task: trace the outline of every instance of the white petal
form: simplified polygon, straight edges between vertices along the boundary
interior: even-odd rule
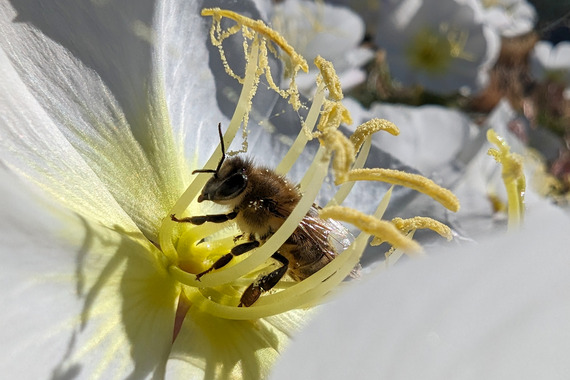
[[[270,369],[285,345],[289,342],[290,334],[297,330],[303,322],[307,320],[307,311],[293,311],[280,315],[256,321],[235,321],[217,318],[191,308],[187,315],[179,335],[176,339],[166,369],[166,379],[175,379],[204,378],[211,379],[255,379],[266,378]]]
[[[117,225],[114,231],[100,226],[84,218],[49,204],[49,199],[29,192],[25,184],[4,169],[0,169],[0,200],[3,216],[0,220],[0,260],[0,285],[3,290],[0,295],[3,311],[0,315],[0,344],[4,353],[0,359],[3,375],[9,378],[76,378],[125,378],[130,375],[134,378],[145,378],[156,371],[161,372],[171,346],[176,288],[164,272],[159,270],[156,257],[141,235],[126,235]]]
[[[386,119],[396,124],[400,130],[400,134],[394,137],[384,133],[379,133],[373,136],[373,142],[379,148],[401,160],[405,164],[415,168],[424,174],[429,176],[437,169],[451,161],[468,141],[471,129],[475,127],[466,116],[459,112],[439,106],[426,106],[416,107],[401,105],[395,105],[375,103],[371,107],[367,117]]]
[[[13,8],[5,3],[1,5],[0,29],[4,37],[0,43],[8,59],[3,58],[3,66],[12,66],[7,68],[11,84],[16,83],[21,93],[28,91],[27,100],[35,97],[37,104],[32,108],[44,110],[41,115],[35,114],[33,120],[26,120],[28,104],[14,98],[10,118],[2,115],[3,127],[11,131],[3,144],[25,155],[32,152],[45,157],[52,163],[67,160],[66,154],[55,149],[46,149],[41,145],[49,143],[54,134],[60,133],[75,150],[109,190],[115,199],[125,211],[149,237],[154,238],[159,223],[182,190],[186,169],[182,154],[182,143],[173,139],[160,80],[155,70],[151,43],[140,35],[141,26],[148,26],[153,15],[152,6],[122,2],[98,6],[93,2],[74,3],[63,7],[54,3],[40,5],[20,2]],[[16,153],[10,153],[4,158],[8,164],[31,176],[33,162],[19,162]],[[77,192],[88,192],[92,182],[81,182],[79,177],[77,181],[62,183],[69,188],[77,188]],[[47,179],[33,177],[54,194],[59,194],[61,190]],[[9,97],[11,88],[3,86],[3,97]],[[85,202],[81,202],[74,209],[81,212]],[[20,138],[19,133],[29,136],[25,139]]]
[[[64,205],[88,218],[110,226],[117,224],[132,230],[136,230],[136,226],[109,192],[100,179],[99,174],[93,170],[54,123],[53,121],[22,82],[2,49],[0,49],[0,87],[4,90],[0,91],[0,126],[2,133],[0,140],[0,160],[11,169],[27,178],[55,197]],[[101,162],[105,163],[105,158],[101,156]]]
[[[570,257],[567,253],[570,219],[559,210],[549,208],[531,220],[524,230],[514,235],[504,235],[460,251],[443,253],[427,260],[408,262],[350,289],[334,303],[323,307],[320,316],[312,321],[283,356],[273,374],[273,379],[310,378],[344,379],[348,378],[427,379],[504,379],[565,378],[570,370],[567,357],[570,347],[570,303],[568,299]]]
[[[223,115],[218,107],[217,92],[215,80],[219,80],[225,83],[230,81],[230,77],[224,72],[218,72],[215,78],[208,62],[212,60],[221,61],[216,47],[212,50],[209,33],[210,20],[199,15],[204,6],[201,1],[185,1],[169,0],[160,2],[157,23],[158,34],[157,39],[160,52],[169,114],[173,124],[180,132],[179,141],[184,141],[191,160],[201,157],[200,164],[210,155],[219,142],[216,126],[221,122],[226,127],[228,118]]]
[[[158,42],[170,116],[173,126],[181,130],[179,140],[184,142],[192,164],[201,167],[219,143],[217,125],[221,122],[223,131],[233,114],[242,88],[241,84],[226,73],[217,47],[212,45],[210,37],[211,18],[199,15],[204,7],[217,7],[234,11],[255,19],[260,19],[260,13],[252,1],[235,2],[226,0],[208,1],[189,1],[168,0],[160,2],[157,17]],[[259,133],[257,123],[270,115],[278,95],[263,84],[257,88],[257,94],[253,99],[253,110],[250,115],[251,134]],[[227,39],[223,44],[225,56],[229,65],[237,75],[243,75],[245,60],[241,35]],[[279,85],[281,72],[280,65],[273,55],[269,54],[268,58],[275,82]],[[236,140],[237,147],[242,143]],[[228,20],[228,26],[233,22]]]
[[[348,8],[301,0],[290,0],[281,4],[277,4],[274,10],[273,22],[275,26],[284,36],[291,45],[311,63],[318,54],[326,59],[332,61],[336,69],[336,60],[342,58],[362,40],[364,33],[364,24],[360,17]]]

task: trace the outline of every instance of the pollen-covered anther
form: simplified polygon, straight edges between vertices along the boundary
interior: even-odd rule
[[[223,17],[232,19],[240,25],[244,26],[253,30],[259,34],[264,36],[279,46],[294,62],[298,64],[303,71],[308,72],[308,65],[303,57],[297,53],[289,43],[277,32],[269,27],[261,20],[254,20],[229,10],[225,10],[218,8],[206,8],[201,11],[201,16],[214,16],[215,21],[219,21]],[[236,29],[234,33],[238,33]]]
[[[379,181],[402,186],[418,191],[431,197],[447,209],[455,212],[459,211],[459,201],[455,195],[450,191],[440,186],[431,180],[421,175],[417,174],[406,173],[398,170],[375,168],[373,169],[355,169],[347,173],[347,181]]]
[[[447,239],[448,241],[452,239],[452,234],[450,228],[444,224],[438,221],[428,217],[424,217],[416,216],[416,217],[405,219],[400,218],[396,218],[392,219],[391,223],[403,233],[407,235],[409,232],[414,231],[420,229],[429,229],[437,233],[441,236]],[[378,245],[383,242],[376,238],[371,242],[371,245]]]
[[[362,181],[366,180],[373,181],[379,181],[407,187],[427,195],[437,201],[451,211],[458,212],[460,205],[458,199],[452,192],[438,185],[430,179],[417,174],[413,174],[391,169],[375,168],[371,169],[357,169],[349,171],[346,176],[346,181]]]
[[[247,90],[249,103],[255,92],[261,76],[265,77],[268,87],[290,102],[294,110],[298,110],[301,106],[298,90],[295,81],[295,76],[300,69],[308,73],[308,65],[305,59],[295,51],[279,33],[271,29],[262,20],[253,20],[232,11],[216,8],[202,9],[202,16],[212,16],[213,20],[210,32],[210,38],[213,45],[218,48],[224,68],[228,75],[234,78],[244,85],[243,90]],[[253,86],[247,85],[246,80],[247,75],[243,78],[236,74],[227,61],[223,47],[223,41],[241,31],[244,38],[243,47],[247,63],[253,60],[256,70],[253,79]],[[274,80],[268,57],[270,53],[284,61],[286,65],[285,69],[287,76],[292,79],[288,89],[281,89]],[[224,29],[221,25],[222,18],[232,19],[237,24]],[[243,123],[247,124],[248,116],[244,114]],[[244,107],[245,114],[249,114],[249,107]],[[239,102],[236,110],[240,108]]]
[[[508,212],[508,222],[509,228],[516,227],[522,219],[524,212],[524,198],[526,187],[526,181],[523,169],[522,156],[510,152],[510,148],[503,138],[497,135],[494,130],[490,129],[487,132],[487,138],[489,142],[495,145],[499,149],[490,148],[488,152],[496,161],[502,165],[502,178],[507,192]]]
[[[417,253],[422,252],[421,246],[416,242],[405,235],[391,222],[378,219],[374,217],[344,206],[330,206],[321,210],[320,217],[325,219],[329,218],[349,223],[355,226],[361,230],[374,236],[388,243],[393,246],[409,253]]]
[[[329,91],[329,98],[334,101],[341,101],[344,97],[339,79],[332,63],[326,60],[319,55],[315,58],[314,63],[321,73],[322,79]]]
[[[354,132],[350,137],[350,141],[352,142],[354,146],[356,151],[359,151],[362,145],[366,139],[371,135],[379,131],[384,131],[389,133],[394,136],[398,136],[400,132],[397,126],[393,123],[387,120],[383,119],[374,118],[358,126]]]
[[[334,154],[332,162],[335,178],[335,182],[337,185],[346,181],[346,175],[355,159],[355,152],[354,145],[339,131],[335,129],[330,129],[321,134],[320,139],[321,143],[331,152]]]
[[[317,125],[318,131],[323,132],[329,129],[337,129],[341,123],[352,124],[352,119],[349,112],[343,104],[339,102],[329,100],[325,100],[323,104],[322,109],[320,114],[321,116]]]

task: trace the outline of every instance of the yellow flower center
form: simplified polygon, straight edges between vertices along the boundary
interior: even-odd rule
[[[343,97],[338,78],[331,63],[317,56],[314,64],[321,70],[317,80],[317,91],[306,118],[301,120],[302,130],[275,171],[286,175],[310,139],[318,138],[321,146],[299,185],[302,197],[282,226],[259,247],[232,259],[230,263],[197,279],[196,274],[209,269],[216,260],[229,252],[235,245],[234,237],[241,232],[230,222],[225,225],[206,223],[197,226],[190,223],[175,223],[166,215],[160,230],[159,242],[169,274],[182,285],[185,300],[195,308],[222,318],[251,320],[317,304],[346,278],[357,265],[370,237],[374,236],[409,251],[421,250],[420,245],[405,234],[416,228],[435,228],[436,223],[407,223],[404,227],[380,220],[389,201],[391,190],[383,198],[373,216],[363,214],[340,205],[348,194],[354,182],[358,180],[377,180],[412,187],[432,196],[454,211],[458,208],[458,201],[450,192],[419,176],[392,171],[390,176],[377,176],[378,172],[363,174],[362,169],[371,145],[371,134],[383,130],[395,135],[399,133],[397,127],[388,121],[376,119],[361,125],[349,139],[337,130],[340,124],[352,122],[348,110],[340,103]],[[294,111],[302,106],[294,79],[299,70],[309,70],[306,61],[292,49],[283,38],[260,21],[255,21],[230,11],[217,9],[204,9],[201,15],[212,16],[211,41],[218,48],[227,73],[244,85],[235,112],[223,137],[224,145],[228,147],[241,125],[247,125],[251,102],[261,76],[277,94],[288,100]],[[238,307],[243,290],[275,266],[271,258],[293,233],[312,206],[321,186],[327,175],[329,166],[332,166],[337,184],[342,184],[336,194],[322,211],[321,217],[343,220],[353,224],[362,230],[351,245],[328,264],[301,282],[286,277],[249,307]],[[179,219],[185,215],[201,215],[195,200],[212,173],[199,173],[171,210]],[[244,77],[237,76],[226,60],[223,48],[224,40],[241,31],[244,38],[244,54],[246,58],[246,68]],[[275,84],[268,64],[269,53],[283,59],[291,78],[290,88],[282,89]],[[206,164],[206,168],[215,168],[221,158],[221,150],[219,146]],[[236,24],[225,29],[220,25],[222,17],[234,20]]]
[[[410,66],[415,69],[424,71],[434,75],[445,74],[451,65],[453,60],[458,58],[467,60],[471,60],[472,56],[464,50],[468,36],[467,32],[455,29],[446,24],[442,23],[438,29],[429,28],[427,27],[419,30],[407,47],[406,52]]]

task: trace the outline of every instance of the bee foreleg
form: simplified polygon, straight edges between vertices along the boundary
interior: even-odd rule
[[[212,270],[219,269],[223,267],[229,263],[234,256],[239,256],[259,246],[260,242],[255,240],[237,245],[231,249],[230,253],[228,253],[219,258],[210,268],[196,275],[196,280],[200,280],[202,276],[212,271]]]
[[[251,306],[261,295],[265,291],[272,289],[282,278],[288,270],[289,261],[283,256],[277,252],[271,256],[275,259],[280,262],[282,266],[257,280],[246,289],[241,298],[238,307],[246,306],[247,307]]]
[[[179,219],[173,214],[170,215],[172,221],[183,223],[190,223],[196,225],[200,225],[206,222],[218,223],[222,223],[234,219],[237,215],[237,211],[232,211],[231,213],[225,214],[214,214],[198,216],[187,217]]]

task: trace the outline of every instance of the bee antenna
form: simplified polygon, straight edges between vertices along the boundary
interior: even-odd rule
[[[201,169],[195,170],[191,173],[193,174],[200,173],[213,173],[215,178],[217,178],[217,175],[224,161],[226,156],[225,153],[225,148],[222,131],[221,128],[221,123],[218,124],[218,129],[220,141],[221,146],[222,156],[215,170],[211,169]]]

